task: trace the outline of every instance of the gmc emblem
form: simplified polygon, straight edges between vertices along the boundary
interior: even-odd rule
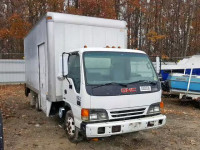
[[[122,88],[121,91],[123,94],[127,93],[131,93],[136,92],[136,88]]]

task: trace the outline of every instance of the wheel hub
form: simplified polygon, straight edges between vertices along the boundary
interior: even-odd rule
[[[75,134],[75,128],[74,119],[72,117],[68,117],[66,125],[68,127],[66,128],[69,135],[72,136]]]

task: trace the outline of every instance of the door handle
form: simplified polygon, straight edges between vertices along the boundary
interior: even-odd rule
[[[69,88],[70,89],[72,89],[72,85],[70,83]]]

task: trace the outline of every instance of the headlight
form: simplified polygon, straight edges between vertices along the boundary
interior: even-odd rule
[[[90,116],[90,120],[97,120],[98,119],[98,115],[96,114],[90,114],[89,118]]]
[[[150,106],[147,113],[148,115],[155,114],[159,114],[160,112],[160,103],[156,103],[151,105]]]
[[[156,86],[157,87],[153,87],[152,86],[151,91],[154,92],[158,91],[158,87]]]
[[[93,121],[106,120],[108,119],[108,115],[106,111],[107,110],[99,109],[82,109],[81,113],[82,119],[82,120],[87,121]]]

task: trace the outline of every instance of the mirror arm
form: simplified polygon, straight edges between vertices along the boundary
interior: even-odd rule
[[[69,84],[70,87],[72,85],[67,77],[68,76],[63,77],[66,78]]]

